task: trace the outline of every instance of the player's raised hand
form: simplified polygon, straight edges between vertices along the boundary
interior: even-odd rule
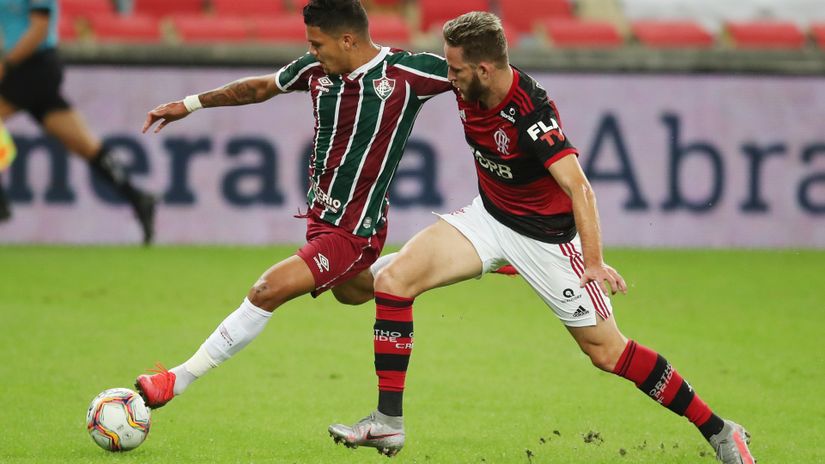
[[[592,281],[597,283],[605,295],[619,293],[627,294],[627,286],[625,281],[617,271],[609,265],[603,263],[599,266],[595,266],[587,267],[581,277],[580,282],[580,287],[584,287],[588,283]]]
[[[185,106],[181,100],[159,105],[148,113],[142,131],[144,133],[159,120],[162,122],[155,128],[154,133],[158,133],[162,129],[171,122],[179,120],[187,116],[190,112]]]

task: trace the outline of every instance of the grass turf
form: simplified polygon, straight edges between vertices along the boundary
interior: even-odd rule
[[[349,450],[332,444],[325,431],[329,422],[354,422],[374,408],[376,397],[371,348],[372,304],[345,308],[327,294],[317,300],[301,297],[278,310],[264,333],[239,355],[206,376],[168,406],[154,412],[149,440],[132,453],[110,454],[96,447],[83,428],[87,402],[105,388],[131,385],[135,376],[158,360],[171,367],[185,360],[237,304],[261,272],[293,251],[293,247],[249,248],[81,248],[0,246],[0,320],[2,324],[0,376],[0,463],[126,463],[133,462],[354,463],[387,462],[371,449]],[[406,393],[407,446],[393,463],[678,463],[715,462],[710,449],[690,423],[653,403],[628,382],[592,368],[562,326],[520,278],[491,276],[425,294],[416,301],[416,341]],[[743,423],[755,437],[751,448],[761,462],[804,463],[825,462],[825,452],[819,444],[825,422],[825,403],[820,394],[825,375],[820,333],[825,322],[823,251],[666,251],[610,250],[606,257],[628,279],[630,294],[614,299],[614,310],[623,333],[663,353],[717,412]]]

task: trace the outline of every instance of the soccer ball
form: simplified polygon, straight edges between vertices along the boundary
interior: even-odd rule
[[[127,451],[136,448],[145,440],[150,428],[150,410],[145,404],[143,399],[134,391],[124,388],[114,388],[103,391],[93,399],[88,409],[86,417],[87,428],[93,440],[101,447],[110,451]]]

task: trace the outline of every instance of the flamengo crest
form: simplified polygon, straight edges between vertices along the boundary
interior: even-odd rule
[[[373,83],[376,94],[384,101],[391,95],[394,90],[395,86],[395,79],[389,79],[386,77],[381,77],[383,78],[373,80]]]

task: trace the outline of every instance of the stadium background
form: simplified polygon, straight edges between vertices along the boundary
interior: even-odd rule
[[[814,0],[737,2],[737,7],[712,1],[647,1],[489,0],[431,1],[374,0],[369,2],[374,39],[379,43],[436,51],[440,48],[438,29],[444,20],[470,9],[490,9],[501,13],[513,44],[512,62],[533,72],[558,103],[568,134],[582,152],[582,162],[599,196],[608,246],[825,247],[825,139],[819,121],[825,120],[825,6]],[[312,116],[304,95],[290,95],[253,107],[203,111],[157,135],[138,134],[146,112],[157,104],[216,87],[239,77],[270,72],[305,52],[303,28],[296,2],[263,0],[159,1],[62,0],[61,11],[62,52],[69,64],[64,91],[130,167],[138,181],[162,196],[156,237],[159,243],[267,244],[300,242],[304,225],[290,216],[304,205],[306,154],[312,138]],[[15,117],[9,125],[19,144],[21,158],[4,177],[17,217],[3,226],[2,243],[129,243],[139,235],[125,207],[116,207],[113,196],[93,183],[80,160],[65,161],[60,147],[46,140],[26,117]],[[463,206],[476,193],[473,170],[450,96],[443,96],[424,106],[392,194],[390,242],[401,243],[431,220],[430,211],[447,211]]]
[[[0,174],[13,202],[13,220],[0,224],[0,317],[4,330],[0,348],[8,357],[0,366],[0,424],[0,462],[387,462],[372,452],[334,448],[324,434],[329,421],[354,420],[374,406],[370,305],[345,309],[328,295],[292,301],[255,343],[163,410],[155,412],[150,440],[130,455],[108,456],[89,441],[82,420],[88,401],[104,388],[130,385],[134,376],[157,360],[173,365],[189,356],[267,266],[291,254],[303,238],[303,223],[291,217],[304,205],[304,160],[313,127],[305,94],[286,95],[261,105],[204,110],[154,136],[138,133],[148,109],[253,73],[269,73],[306,50],[296,1],[242,0],[61,0],[61,53],[68,63],[64,92],[131,168],[137,181],[161,194],[156,248],[143,250],[130,210],[92,182],[83,162],[67,157],[22,114],[8,122],[21,151],[10,171]],[[598,194],[608,261],[621,271],[632,287],[628,296],[615,299],[616,313],[627,335],[656,347],[674,363],[712,406],[749,427],[759,462],[825,463],[820,441],[825,408],[819,392],[825,379],[821,346],[825,223],[825,6],[820,0],[477,0],[373,0],[369,5],[377,42],[439,52],[439,23],[471,8],[500,12],[513,41],[512,62],[536,75],[559,105],[566,131],[582,152],[581,160]],[[522,280],[493,277],[431,292],[417,301],[417,341],[407,396],[409,442],[397,462],[472,463],[689,463],[714,461],[708,447],[683,419],[660,409],[627,383],[595,371]],[[397,245],[433,219],[430,213],[462,206],[475,194],[474,173],[451,97],[442,95],[423,108],[392,194],[391,241]]]

